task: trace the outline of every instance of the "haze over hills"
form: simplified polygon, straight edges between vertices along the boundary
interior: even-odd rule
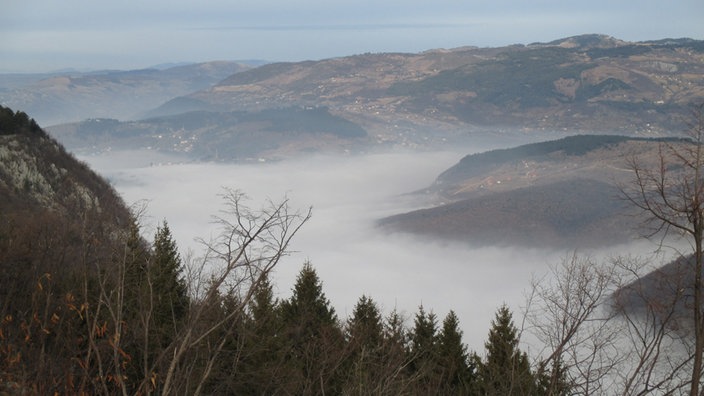
[[[461,48],[450,50],[435,50],[417,54],[368,54],[311,62],[270,64],[230,77],[212,88],[189,95],[189,99],[205,103],[219,111],[302,105],[322,105],[369,130],[373,134],[389,140],[400,134],[422,131],[455,131],[483,127],[524,128],[538,130],[626,131],[632,133],[668,132],[681,127],[680,107],[704,96],[704,87],[699,77],[704,71],[704,44],[688,39],[633,43],[624,42],[607,36],[587,35],[544,43],[496,48]]]
[[[688,106],[703,99],[704,58],[702,42],[684,39],[628,44],[605,36],[582,36],[551,42],[494,49],[465,48],[416,54],[370,54],[312,62],[271,64],[240,72],[194,93],[172,99],[133,121],[99,118],[55,126],[51,131],[73,150],[149,149],[178,154],[192,160],[228,161],[268,159],[311,153],[363,152],[389,146],[432,148],[464,141],[486,133],[497,136],[519,133],[537,140],[544,134],[593,133],[470,155],[441,173],[430,187],[415,193],[433,207],[385,218],[372,230],[372,219],[405,206],[385,196],[372,207],[350,204],[353,188],[362,196],[385,183],[320,192],[342,202],[347,217],[329,216],[321,227],[326,235],[315,243],[332,245],[336,254],[328,265],[352,269],[343,281],[355,285],[354,279],[374,278],[359,265],[344,265],[362,249],[389,261],[380,265],[385,272],[377,281],[388,290],[394,276],[407,284],[407,272],[435,271],[447,286],[449,274],[463,282],[460,288],[475,292],[467,278],[491,278],[477,263],[487,256],[464,254],[455,266],[451,250],[459,246],[471,253],[487,249],[516,252],[517,260],[503,259],[504,271],[493,273],[506,289],[498,290],[504,299],[519,276],[518,263],[525,264],[527,246],[545,252],[608,246],[632,241],[641,220],[621,198],[619,187],[634,177],[626,161],[635,155],[646,169],[656,165],[660,145],[691,145],[678,137],[688,118]],[[97,247],[92,258],[94,235],[113,235],[100,227],[127,225],[130,216],[109,185],[66,156],[62,147],[49,139],[23,112],[0,116],[0,194],[9,210],[1,211],[0,248],[3,252],[22,243],[17,260],[36,261],[59,272],[64,262],[89,261],[112,257]],[[197,194],[211,193],[184,175],[242,184],[250,176],[255,184],[276,185],[303,168],[309,184],[297,183],[294,188],[304,190],[315,184],[335,189],[306,173],[311,168],[322,168],[343,184],[367,178],[389,163],[378,161],[375,168],[365,167],[363,156],[349,158],[350,167],[330,169],[334,155],[309,162],[283,161],[265,170],[280,169],[282,174],[268,179],[251,175],[265,166],[234,164],[193,164],[153,168],[164,192],[176,184],[188,211],[196,211]],[[359,243],[359,238],[379,238],[379,243],[393,245],[393,239],[411,240],[417,245],[432,239],[423,249],[438,252],[415,268],[400,256],[381,256],[380,251]],[[59,255],[73,248],[61,261],[31,256],[45,240]],[[330,231],[355,218],[364,226],[341,236]],[[2,130],[5,119],[24,125],[28,136]],[[158,77],[119,92],[134,92],[157,85]],[[79,85],[88,91],[86,98],[109,89],[88,89],[92,80],[84,76]],[[145,191],[145,178],[123,179]],[[391,235],[391,231],[420,234],[421,238]],[[13,295],[23,296],[23,288],[14,285]],[[434,289],[425,278],[420,288]],[[647,281],[645,287],[659,287],[656,281]],[[211,174],[205,166],[223,169]],[[94,100],[97,107],[110,101]],[[114,204],[115,213],[103,209]],[[26,278],[34,281],[42,271]],[[436,259],[443,267],[430,266]]]
[[[248,64],[226,61],[214,61],[205,63],[178,65],[166,68],[157,66],[147,69],[124,71],[113,70],[88,72],[60,72],[44,74],[0,74],[0,104],[28,112],[43,126],[84,120],[88,118],[98,118],[131,119],[139,117],[146,110],[156,106],[174,97],[209,87],[234,73],[251,68]]]
[[[431,148],[479,137],[521,132],[538,140],[541,133],[620,132],[630,136],[677,136],[684,130],[690,105],[704,99],[704,42],[688,39],[671,39],[632,43],[601,35],[583,35],[548,42],[497,48],[468,47],[411,54],[392,53],[370,54],[295,63],[274,63],[222,75],[234,64],[213,63],[76,78],[74,91],[99,92],[112,82],[130,92],[149,91],[159,80],[166,86],[181,78],[180,90],[204,86],[186,95],[175,95],[151,110],[143,108],[144,119],[129,121],[97,118],[53,127],[50,131],[72,150],[93,151],[140,148],[180,154],[189,160],[229,161],[271,159],[317,152],[363,152],[380,147],[397,146]],[[619,194],[614,185],[628,174],[623,163],[624,152],[652,152],[655,143],[624,136],[578,137],[467,157],[441,175],[427,193],[442,206],[385,220],[384,224],[397,224],[401,229],[497,243],[502,237],[517,243],[559,244],[583,241],[588,245],[627,241],[631,234],[612,225],[623,206],[612,199]],[[518,219],[509,232],[501,229],[510,223],[503,214]]]
[[[628,173],[623,163],[624,153],[642,153],[651,158],[656,143],[632,138],[645,136],[679,136],[686,126],[690,104],[704,100],[704,42],[688,39],[671,39],[632,43],[601,35],[582,35],[548,42],[497,48],[468,47],[411,54],[391,53],[367,54],[317,61],[267,64],[234,73],[212,82],[233,64],[205,64],[112,74],[77,78],[83,88],[93,81],[97,87],[113,79],[133,93],[161,80],[165,85],[179,77],[191,85],[204,84],[204,88],[182,96],[174,95],[160,106],[143,110],[144,119],[128,121],[98,118],[53,127],[49,130],[72,150],[89,151],[147,149],[179,154],[188,160],[229,161],[276,159],[308,153],[361,153],[381,147],[435,148],[485,136],[493,137],[520,133],[536,141],[543,136],[603,131],[627,135],[583,136],[467,157],[438,177],[437,182],[428,189],[429,197],[442,206],[385,220],[384,224],[450,238],[499,243],[503,237],[512,243],[561,245],[579,243],[592,246],[628,241],[632,234],[615,225],[616,214],[625,208],[612,198],[619,195],[615,186]]]
[[[399,146],[414,148],[454,144],[486,134],[493,136],[517,133],[536,135],[543,133],[603,132],[642,136],[675,136],[684,130],[690,104],[704,99],[704,42],[690,39],[672,39],[643,42],[626,42],[603,35],[585,35],[543,43],[494,48],[465,47],[447,50],[432,50],[415,54],[393,53],[366,54],[316,61],[268,64],[233,74],[215,84],[185,95],[174,95],[150,110],[144,107],[144,119],[132,124],[114,124],[103,130],[105,140],[95,150],[133,145],[123,140],[139,135],[148,140],[168,136],[174,142],[188,141],[189,145],[158,145],[161,150],[184,152],[187,146],[200,155],[209,150],[197,146],[215,145],[222,149],[217,158],[224,160],[239,160],[244,150],[252,157],[276,157],[278,148],[268,144],[252,144],[249,138],[239,141],[231,136],[255,134],[271,140],[266,131],[277,130],[283,138],[289,133],[298,133],[300,124],[295,123],[290,127],[279,122],[281,112],[323,109],[325,122],[335,119],[342,125],[353,125],[368,136],[362,147]],[[284,144],[281,150],[286,153],[318,150],[315,140],[333,140],[324,147],[348,150],[357,144],[330,134],[298,135],[297,141],[309,140],[298,147]],[[80,140],[71,140],[71,135],[82,126],[52,129],[72,148],[85,149]],[[183,131],[183,119],[189,119],[193,128]],[[209,130],[207,142],[202,134]],[[144,125],[159,124],[159,129]]]

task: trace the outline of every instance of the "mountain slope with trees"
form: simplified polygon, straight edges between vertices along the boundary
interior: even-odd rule
[[[704,99],[704,46],[700,40],[684,39],[637,42],[627,42],[603,35],[587,35],[561,39],[551,42],[493,48],[468,47],[432,50],[416,54],[396,53],[365,54],[315,61],[267,64],[234,74],[207,88],[172,98],[156,108],[145,113],[144,118],[178,117],[190,120],[195,131],[211,130],[208,136],[168,127],[161,135],[171,141],[187,140],[196,148],[202,146],[251,147],[252,151],[262,151],[258,145],[250,142],[249,136],[261,134],[265,145],[271,137],[266,133],[276,121],[279,111],[289,109],[323,109],[331,115],[320,122],[335,118],[338,124],[327,124],[335,128],[364,130],[370,138],[362,142],[365,149],[393,146],[412,148],[432,147],[519,135],[537,140],[544,134],[617,133],[632,136],[675,136],[686,129],[687,105]],[[153,137],[154,132],[137,123],[103,124],[100,135],[110,137],[110,142],[96,149],[127,146],[134,148],[141,140],[130,140],[132,136]],[[317,136],[297,135],[301,147],[285,146],[282,151],[300,153],[337,147],[338,151],[351,148],[345,140],[327,141],[325,147],[315,146]],[[278,140],[300,132],[297,124],[280,126]],[[262,124],[224,122],[233,115],[257,118]],[[72,149],[92,148],[76,139],[69,142]],[[158,148],[167,151],[183,151],[181,144]]]
[[[677,283],[671,301],[651,301],[638,278],[650,264],[623,256],[601,265],[590,260],[566,259],[552,275],[534,283],[522,323],[505,306],[498,309],[482,352],[466,350],[457,318],[451,309],[441,323],[434,312],[421,305],[411,319],[393,311],[384,316],[372,298],[362,295],[346,322],[335,312],[311,263],[304,264],[288,299],[277,300],[268,279],[298,231],[310,219],[310,211],[295,211],[285,202],[269,202],[259,209],[250,209],[242,192],[224,192],[224,208],[214,223],[219,228],[202,257],[181,260],[166,221],[158,227],[151,243],[142,237],[139,222],[110,190],[89,187],[108,185],[70,157],[24,113],[1,108],[0,122],[3,210],[0,214],[0,266],[4,275],[0,288],[0,391],[15,394],[216,394],[220,393],[323,394],[520,394],[553,395],[610,393],[614,390],[628,394],[699,393],[703,339],[701,317],[670,316],[679,307],[700,309],[701,278],[684,270],[685,284]],[[487,155],[490,168],[524,172],[528,161],[541,165],[531,169],[561,180],[563,173],[584,175],[599,162],[595,176],[628,171],[630,201],[657,224],[683,230],[696,244],[695,257],[700,257],[701,198],[702,124],[698,118],[696,140],[662,139],[658,141],[607,137],[580,137],[592,143],[578,146],[571,139],[518,149],[513,157],[501,152]],[[620,297],[644,299],[643,311],[633,312],[618,305],[617,290],[637,291]],[[538,351],[522,349],[521,338],[525,329],[535,333],[541,343]],[[612,152],[634,155],[625,168],[613,167]],[[455,172],[446,194],[463,183],[460,173],[475,178],[476,173]],[[694,259],[694,274],[702,270]]]
[[[385,316],[371,297],[362,296],[347,321],[340,318],[323,292],[323,285],[311,263],[304,264],[288,299],[276,299],[268,278],[299,228],[308,220],[310,213],[293,211],[285,201],[254,210],[245,205],[245,196],[233,190],[224,195],[225,209],[216,221],[221,233],[207,245],[208,255],[182,260],[166,220],[158,226],[151,242],[143,238],[137,214],[130,212],[106,182],[70,156],[24,113],[2,108],[0,112],[0,169],[3,173],[0,205],[0,267],[4,275],[0,283],[0,392],[11,394],[299,394],[303,395],[326,394],[475,394],[486,386],[483,374],[494,359],[466,350],[457,316],[451,311],[439,326],[436,315],[421,306],[411,327],[396,310]],[[525,355],[517,348],[517,329],[511,321],[495,324],[515,338],[488,340],[487,350],[509,349],[511,354]],[[521,385],[534,388],[544,380],[537,368],[522,367]]]
[[[634,209],[624,198],[620,188],[633,177],[627,161],[637,155],[646,166],[656,166],[660,144],[666,143],[678,146],[692,144],[686,140],[673,138],[647,139],[613,135],[577,135],[561,139],[484,152],[466,156],[455,165],[440,174],[432,186],[417,193],[434,203],[432,207],[382,219],[379,224],[387,229],[407,232],[482,245],[551,246],[557,248],[590,248],[628,242],[639,236],[642,219],[634,215]]]
[[[78,151],[128,150],[138,148],[146,148],[168,153],[175,153],[184,158],[199,161],[238,161],[255,160],[260,158],[275,159],[309,152],[358,152],[368,147],[370,139],[366,130],[351,122],[330,112],[328,108],[296,107],[263,110],[258,112],[222,112],[196,111],[180,114],[155,117],[138,121],[122,122],[112,119],[95,119],[52,127],[50,132],[67,145]]]
[[[704,71],[702,55],[704,47],[700,41],[686,39],[665,41],[630,43],[605,36],[585,35],[543,43],[495,48],[465,48],[429,51],[417,54],[368,54],[311,62],[271,64],[232,76],[210,89],[193,94],[189,98],[221,108],[242,110],[295,105],[323,105],[376,133],[401,133],[424,128],[441,131],[452,127],[462,129],[473,126],[559,130],[650,132],[682,129],[681,106],[703,96],[703,87],[696,77]]]

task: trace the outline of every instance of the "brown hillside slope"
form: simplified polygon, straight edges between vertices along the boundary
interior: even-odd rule
[[[546,246],[567,249],[604,246],[628,242],[641,234],[640,228],[642,219],[634,215],[633,207],[624,200],[620,188],[633,179],[633,173],[629,170],[628,159],[637,158],[646,166],[655,164],[661,145],[692,144],[678,139],[653,140],[604,135],[582,135],[503,150],[497,150],[468,156],[440,175],[434,185],[421,192],[439,204],[435,207],[397,215],[381,220],[379,224],[389,230],[408,232],[444,239],[457,240],[478,245],[503,245]]]
[[[187,97],[223,110],[258,110],[264,108],[292,106],[324,106],[371,131],[382,139],[398,139],[398,134],[427,130],[445,131],[487,126],[543,130],[622,131],[630,133],[659,133],[682,130],[681,107],[704,98],[704,45],[699,41],[685,39],[631,43],[604,36],[586,35],[543,43],[495,48],[464,48],[431,51],[415,54],[368,54],[317,61],[271,64],[234,75],[210,89],[193,94]]]
[[[0,107],[0,269],[3,275],[0,287],[0,313],[3,317],[27,306],[31,289],[42,276],[64,285],[78,275],[95,272],[99,263],[110,263],[119,246],[118,239],[126,233],[132,223],[132,217],[122,200],[107,182],[69,154],[24,113]]]

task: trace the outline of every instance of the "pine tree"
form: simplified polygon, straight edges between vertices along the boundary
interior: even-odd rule
[[[189,300],[186,282],[182,274],[183,267],[176,243],[173,238],[167,222],[163,221],[162,225],[158,227],[154,238],[151,263],[149,269],[149,277],[152,291],[153,309],[152,315],[154,331],[153,335],[159,348],[164,348],[171,342],[181,322],[188,312]]]
[[[254,292],[252,301],[249,305],[249,312],[253,322],[257,324],[257,328],[268,328],[275,327],[277,302],[274,297],[273,287],[267,277],[265,276],[257,286]]]
[[[443,388],[443,394],[457,394],[459,395],[471,393],[475,389],[474,368],[471,364],[466,345],[462,341],[462,332],[459,328],[459,320],[454,311],[450,311],[444,320],[441,332],[438,337],[439,362],[443,372],[442,380]]]
[[[109,303],[114,306],[111,310],[111,318],[115,323],[116,342],[112,346],[125,361],[119,365],[125,369],[119,374],[126,376],[126,388],[133,392],[137,392],[146,377],[150,376],[153,352],[148,338],[151,312],[151,301],[149,289],[148,272],[150,256],[147,242],[141,237],[139,224],[133,220],[124,244],[124,248],[117,260],[121,270],[116,272],[118,276],[113,286],[115,293],[109,293],[115,298]]]
[[[247,388],[249,378],[247,378],[248,370],[242,367],[247,365],[251,351],[248,337],[247,322],[242,312],[242,302],[239,294],[232,290],[222,293],[218,292],[213,298],[217,300],[217,303],[211,304],[199,319],[199,325],[203,325],[207,328],[213,329],[198,346],[190,358],[194,363],[193,367],[196,373],[193,377],[198,378],[211,363],[212,369],[202,388],[202,394],[256,394],[261,392],[252,391]],[[209,361],[219,346],[222,346],[215,360]],[[213,324],[221,322],[224,318],[229,318],[223,326],[213,326]],[[193,389],[184,393],[195,393]]]
[[[437,319],[434,313],[426,313],[424,308],[421,304],[414,320],[414,327],[410,335],[410,356],[411,362],[410,367],[412,375],[416,380],[416,392],[425,394],[436,393],[440,387],[441,381],[441,377],[440,368],[438,364],[438,356]]]
[[[384,375],[386,362],[383,348],[384,340],[382,319],[379,309],[374,301],[366,296],[362,296],[355,306],[352,317],[348,320],[346,328],[346,336],[348,345],[347,364],[343,367],[347,374],[345,393],[361,395],[371,394],[383,386],[386,376]]]
[[[283,351],[285,350],[280,334],[282,325],[277,311],[278,307],[278,302],[274,297],[273,287],[267,278],[263,278],[254,291],[253,297],[248,307],[248,315],[244,339],[242,348],[245,352],[240,357],[240,361],[236,363],[236,371],[231,367],[229,376],[237,376],[233,386],[225,393],[232,394],[273,394],[282,382],[279,373],[282,368],[285,357]]]
[[[159,374],[158,359],[174,339],[181,324],[188,312],[189,302],[186,283],[182,275],[182,266],[178,249],[166,221],[157,229],[151,249],[140,235],[138,223],[132,225],[126,244],[124,286],[124,300],[125,320],[128,337],[125,338],[127,352],[132,358],[130,376],[141,383],[141,389],[149,386],[145,380]]]
[[[409,378],[411,374],[408,369],[412,360],[408,348],[408,332],[404,325],[404,321],[395,308],[386,318],[383,330],[383,349],[385,360],[385,364],[384,375],[386,379],[385,384],[378,394],[400,394],[407,393]]]
[[[484,394],[494,396],[528,395],[535,392],[536,382],[531,370],[527,355],[519,349],[519,343],[518,330],[513,323],[511,311],[504,305],[497,312],[489,333],[488,340],[485,344],[486,356],[484,360],[479,366],[479,370],[481,385]]]
[[[436,316],[433,312],[426,313],[424,308],[421,304],[414,320],[414,327],[410,337],[411,337],[411,353],[420,361],[428,360],[436,354],[437,334],[437,321]]]
[[[117,259],[122,268],[123,274],[123,279],[118,279],[115,286],[124,288],[124,311],[136,313],[140,310],[139,306],[144,298],[141,294],[141,286],[145,281],[150,258],[148,246],[140,234],[140,226],[134,221],[129,228],[129,233],[126,237],[124,246],[124,250]]]
[[[310,263],[305,263],[297,278],[291,298],[282,302],[280,311],[285,339],[285,347],[289,352],[287,358],[287,371],[284,375],[289,382],[284,393],[304,395],[319,394],[340,394],[341,381],[336,369],[341,363],[343,356],[344,339],[334,310],[322,290],[322,283]]]
[[[399,356],[405,355],[407,351],[408,337],[404,324],[403,318],[398,313],[395,308],[387,317],[384,327],[384,342],[387,353],[392,353]],[[405,356],[401,359],[401,360],[405,359]]]
[[[536,379],[536,395],[559,396],[566,396],[571,394],[572,388],[571,384],[568,379],[566,371],[559,359],[551,362],[549,366],[543,362],[541,362],[535,375]]]
[[[380,312],[375,302],[370,298],[363,295],[358,301],[354,308],[353,315],[349,320],[347,326],[347,338],[349,343],[354,345],[354,348],[363,349],[369,351],[376,350],[382,345],[383,339],[383,326]]]
[[[291,298],[282,302],[281,311],[283,320],[290,323],[300,319],[306,322],[299,322],[301,330],[316,331],[322,325],[332,325],[337,323],[337,317],[334,310],[322,290],[322,285],[316,271],[309,262],[306,262],[297,277]]]

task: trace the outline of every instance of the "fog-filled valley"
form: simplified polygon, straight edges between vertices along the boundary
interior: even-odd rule
[[[293,62],[231,61],[171,64],[136,70],[74,71],[0,75],[0,394],[370,394],[447,395],[696,394],[704,378],[704,215],[704,41],[685,37],[632,42],[597,33],[541,42],[493,47],[436,48],[416,53],[381,52]]]
[[[560,248],[540,246],[472,246],[471,241],[459,242],[384,230],[375,225],[383,217],[432,205],[427,198],[409,193],[429,187],[438,175],[468,153],[482,151],[487,147],[458,147],[456,151],[426,152],[394,151],[369,155],[337,156],[318,155],[272,163],[240,164],[204,163],[178,163],[182,158],[165,156],[147,151],[105,153],[80,157],[109,179],[129,204],[142,209],[145,237],[150,237],[158,223],[166,219],[185,256],[189,248],[196,255],[203,254],[204,246],[195,239],[208,240],[219,232],[212,220],[223,208],[223,188],[237,189],[249,196],[251,206],[258,207],[268,200],[277,201],[288,198],[295,209],[303,210],[312,206],[313,216],[292,242],[293,253],[276,268],[274,276],[277,296],[288,299],[296,275],[305,261],[310,261],[322,277],[325,292],[342,318],[349,316],[358,298],[364,294],[379,302],[386,313],[395,308],[405,314],[409,323],[420,304],[443,318],[450,309],[457,311],[467,344],[472,350],[481,351],[494,313],[503,303],[508,304],[518,315],[525,306],[532,279],[539,279],[548,274],[549,267],[576,252],[602,258],[624,253],[651,254],[657,247],[651,242],[634,240],[632,244],[587,249],[571,246]]]

